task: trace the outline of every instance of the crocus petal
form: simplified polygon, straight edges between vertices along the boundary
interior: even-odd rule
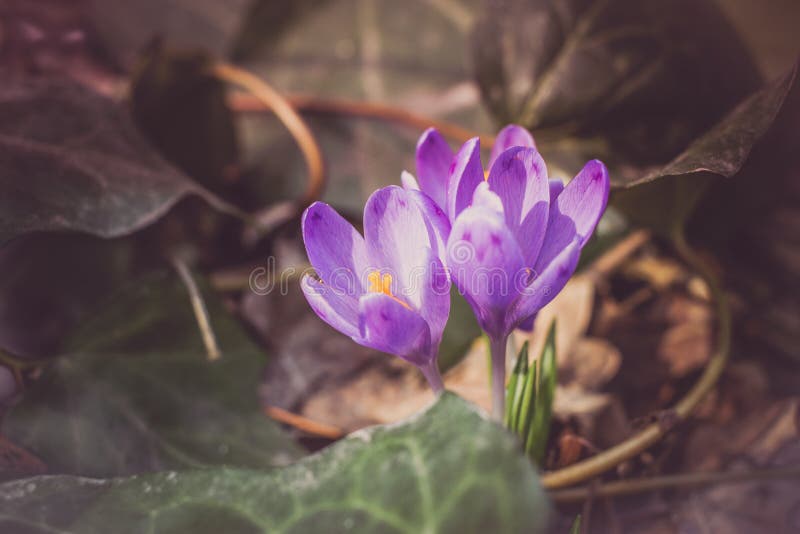
[[[407,171],[403,171],[401,174],[401,183],[404,189],[409,190],[419,190],[420,187],[415,177]]]
[[[454,154],[447,142],[436,129],[430,128],[421,135],[416,148],[416,162],[420,188],[430,196],[438,205],[444,209],[446,205],[446,195],[450,166],[453,160]]]
[[[447,196],[447,214],[452,222],[471,202],[474,191],[478,184],[484,181],[484,175],[480,155],[480,143],[477,137],[466,142],[459,150],[451,164],[448,181]]]
[[[605,167],[599,160],[592,160],[586,164],[574,179],[567,184],[551,206],[547,226],[547,232],[544,245],[536,262],[535,269],[542,269],[569,244],[577,234],[581,248],[589,239],[607,204],[609,189],[609,177]]]
[[[489,188],[489,184],[484,181],[476,187],[473,197],[472,206],[485,208],[501,215],[505,212],[501,198]]]
[[[536,314],[534,314],[519,323],[516,328],[523,331],[528,332],[533,332],[536,316]]]
[[[302,219],[302,233],[309,261],[325,284],[353,295],[358,295],[364,291],[363,280],[364,272],[368,267],[368,257],[364,240],[359,232],[330,206],[321,202],[316,202],[304,211]]]
[[[359,335],[359,323],[358,298],[335,289],[306,274],[301,280],[301,288],[311,307],[323,321],[348,336],[353,337]]]
[[[423,214],[414,191],[407,191],[396,186],[390,186],[377,190],[367,201],[364,213],[364,229],[367,248],[372,266],[393,277],[392,293],[396,295],[402,294],[406,300],[413,308],[419,309],[421,304],[419,277],[424,268],[429,256],[429,250],[435,250],[438,246],[438,237],[431,224]]]
[[[512,147],[501,154],[491,169],[488,181],[490,188],[501,198],[505,213],[506,223],[516,237],[522,251],[527,265],[533,265],[538,255],[545,237],[549,211],[550,193],[545,162],[534,148]]]
[[[549,179],[550,200],[550,204],[554,204],[556,199],[564,189],[564,183],[559,179]]]
[[[427,323],[430,330],[431,345],[434,353],[438,352],[438,347],[441,341],[442,335],[448,319],[450,308],[450,295],[451,281],[449,273],[440,257],[429,250],[429,256],[418,278],[419,290],[421,303],[419,313]]]
[[[534,140],[531,134],[524,128],[520,126],[511,124],[503,128],[497,135],[491,151],[489,164],[487,168],[491,169],[494,163],[500,155],[509,148],[517,146],[536,148]]]
[[[558,196],[556,204],[558,213],[568,217],[574,221],[577,233],[580,237],[582,247],[590,237],[603,213],[606,207],[609,193],[609,179],[608,172],[604,164],[598,160],[591,160],[583,168]]]
[[[506,225],[503,214],[478,206],[468,208],[456,219],[448,243],[448,266],[452,278],[471,306],[483,329],[491,336],[497,338],[508,333],[505,329],[507,310],[518,296],[517,288],[520,277],[526,277],[523,257],[515,238]]]
[[[562,249],[561,253],[552,260],[542,272],[536,274],[534,279],[523,291],[509,316],[509,327],[512,328],[525,323],[556,296],[563,288],[577,267],[581,249],[579,239],[575,238],[569,245]]]
[[[445,256],[446,243],[451,229],[451,225],[449,220],[444,212],[428,195],[421,191],[410,189],[408,192],[410,196],[417,204],[423,213],[429,229],[429,234],[435,237],[431,242],[431,246],[435,254],[441,258]]]
[[[358,342],[381,351],[399,356],[418,365],[427,364],[435,354],[431,350],[431,344],[429,327],[423,318],[417,313],[409,309],[392,297],[381,293],[370,293],[361,297],[359,303],[359,325],[360,329]]]

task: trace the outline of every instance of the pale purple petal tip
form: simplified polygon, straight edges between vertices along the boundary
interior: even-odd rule
[[[531,134],[524,127],[512,124],[503,128],[497,135],[491,152],[489,164],[487,168],[491,169],[494,163],[500,155],[509,148],[517,146],[536,148],[534,140]]]
[[[364,213],[364,229],[369,257],[372,265],[392,275],[397,290],[408,294],[408,303],[419,310],[421,297],[418,277],[420,268],[425,265],[428,257],[428,250],[438,250],[440,246],[440,236],[420,206],[416,191],[408,191],[396,186],[388,186],[373,193],[367,201]]]
[[[409,190],[420,190],[420,187],[415,177],[410,173],[404,170],[401,174],[401,183],[404,189]]]
[[[549,213],[550,193],[546,165],[537,151],[528,147],[512,147],[502,153],[492,167],[488,179],[489,186],[502,200],[507,224],[519,243],[527,264],[532,266],[538,255],[545,237]]]
[[[304,242],[309,260],[320,278],[329,286],[346,291],[354,292],[363,289],[361,276],[369,264],[364,240],[359,232],[330,206],[322,202],[315,202],[304,212],[301,223]]]
[[[484,174],[480,156],[480,139],[476,137],[466,142],[459,150],[452,162],[450,167],[447,191],[447,214],[452,222],[471,203],[475,188],[484,181]]]
[[[574,221],[576,232],[580,237],[582,247],[592,234],[607,205],[610,186],[608,172],[604,164],[598,160],[593,160],[588,162],[573,180],[569,182],[557,199],[558,211]]]
[[[435,128],[428,128],[419,139],[416,148],[416,159],[417,173],[420,189],[426,193],[442,208],[446,208],[446,194],[450,168],[454,155],[452,150],[442,135]]]
[[[491,190],[488,183],[484,181],[478,185],[473,196],[472,206],[486,208],[502,216],[504,213],[504,208],[501,198]]]

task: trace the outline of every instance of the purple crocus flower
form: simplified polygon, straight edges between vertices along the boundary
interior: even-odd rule
[[[508,336],[513,329],[529,320],[558,294],[576,269],[581,249],[587,242],[606,206],[609,188],[608,174],[604,165],[596,160],[590,161],[565,188],[550,187],[544,163],[535,148],[513,147],[502,153],[491,168],[487,181],[478,185],[474,192],[472,205],[464,209],[456,218],[448,242],[448,260],[452,276],[460,290],[466,297],[492,344],[495,413],[503,414],[505,367],[505,349]]]
[[[493,410],[496,415],[503,414],[505,370],[505,349],[508,336],[513,329],[521,326],[530,328],[538,311],[555,297],[576,269],[581,249],[587,242],[606,206],[609,189],[607,168],[598,160],[590,161],[566,187],[559,181],[548,181],[547,170],[530,134],[519,126],[509,125],[499,133],[491,154],[488,176],[482,168],[478,138],[467,141],[455,155],[438,132],[431,129],[424,133],[417,146],[417,168],[420,181],[404,180],[404,186],[409,189],[418,188],[429,195],[447,214],[452,225],[445,260],[453,280],[470,305],[491,342],[493,363]]]
[[[443,212],[424,194],[390,185],[373,193],[366,203],[363,222],[364,236],[327,204],[315,201],[305,212],[302,219],[303,237],[309,259],[318,276],[305,275],[300,284],[311,307],[327,323],[362,345],[396,355],[418,366],[436,392],[441,391],[443,387],[436,360],[442,333],[448,317],[450,304],[450,278],[441,260],[450,226]]]

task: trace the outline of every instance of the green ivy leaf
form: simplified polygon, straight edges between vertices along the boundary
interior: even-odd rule
[[[27,80],[7,79],[0,87],[0,209],[0,243],[21,234],[37,231],[80,231],[103,237],[114,237],[130,233],[155,221],[181,198],[189,194],[198,194],[214,205],[218,201],[215,197],[170,166],[150,147],[135,128],[126,112],[112,101],[66,80],[31,79]]]
[[[63,356],[55,360],[52,366],[4,420],[4,432],[11,440],[45,460],[50,472],[106,477],[160,470],[224,464],[247,467],[262,467],[285,463],[297,457],[301,452],[281,430],[262,414],[256,392],[264,360],[261,351],[248,339],[238,324],[214,300],[208,300],[210,318],[224,356],[216,361],[208,362],[186,290],[174,276],[155,275],[134,282],[115,296],[67,342]]]
[[[326,449],[291,466],[269,471],[213,469],[163,473],[117,480],[95,480],[76,477],[38,477],[0,485],[0,529],[40,533],[59,529],[85,533],[125,532],[259,533],[357,532],[432,533],[496,532],[500,533],[541,532],[546,523],[547,503],[533,468],[513,438],[455,395],[446,393],[429,410],[405,423],[362,430]]]

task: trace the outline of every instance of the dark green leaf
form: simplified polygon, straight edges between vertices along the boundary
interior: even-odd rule
[[[236,178],[234,165],[238,162],[238,146],[233,115],[226,102],[226,88],[222,82],[210,74],[211,58],[200,52],[169,53],[160,43],[154,43],[143,56],[132,82],[131,91],[131,104],[134,120],[162,155],[190,176],[215,192],[219,192]]]
[[[456,396],[446,393],[426,412],[405,423],[361,431],[319,453],[292,466],[270,471],[215,469],[163,473],[113,481],[103,481],[72,477],[41,477],[0,485],[0,529],[43,534],[59,528],[84,533],[128,532],[190,532],[194,533],[247,532],[293,533],[330,532],[464,533],[469,532],[525,533],[541,532],[546,522],[546,499],[533,469],[513,438]]]
[[[0,346],[18,356],[47,358],[57,352],[64,337],[102,301],[138,269],[137,250],[131,239],[107,240],[83,234],[69,234],[39,233],[24,236],[8,243],[0,249]]]
[[[212,200],[208,193],[169,165],[144,141],[125,112],[112,101],[66,81],[36,79],[24,81],[8,79],[0,88],[0,217],[0,243],[19,234],[36,231],[69,230],[81,231],[104,237],[112,237],[129,233],[155,221],[183,196],[194,192]]]
[[[518,122],[534,130],[544,149],[549,138],[562,140],[565,134],[593,142],[584,148],[583,156],[598,157],[620,169],[632,166],[631,172],[612,172],[612,182],[620,187],[641,177],[640,166],[662,163],[677,154],[759,84],[759,75],[740,39],[712,0],[562,0],[497,0],[487,2],[487,9],[475,31],[473,53],[477,79],[485,101],[499,122]]]
[[[65,354],[57,360],[4,421],[4,432],[11,440],[42,458],[51,472],[99,476],[114,476],[171,468],[181,468],[220,464],[251,467],[261,467],[287,462],[298,455],[298,449],[261,411],[256,393],[264,358],[236,323],[213,299],[208,302],[211,321],[224,355],[218,361],[208,362],[185,288],[175,278],[163,275],[137,280],[112,299],[68,341]]]
[[[703,135],[694,141],[678,156],[665,166],[630,184],[636,185],[663,177],[706,172],[726,177],[730,177],[738,172],[754,146],[774,122],[788,93],[796,80],[797,64],[791,70],[742,101],[721,120]]]
[[[131,66],[142,49],[155,37],[163,37],[169,47],[206,50],[217,57],[223,56],[231,47],[236,34],[242,25],[249,10],[255,4],[255,0],[138,0],[134,2],[123,0],[91,0],[88,4],[88,16],[110,55],[122,66]]]
[[[754,146],[774,122],[788,93],[796,82],[797,65],[791,71],[755,93],[741,103],[705,134],[692,143],[685,151],[668,164],[631,184],[639,186],[618,192],[612,201],[637,223],[649,226],[665,234],[683,226],[707,187],[718,176],[729,177],[737,173],[746,160]]]

